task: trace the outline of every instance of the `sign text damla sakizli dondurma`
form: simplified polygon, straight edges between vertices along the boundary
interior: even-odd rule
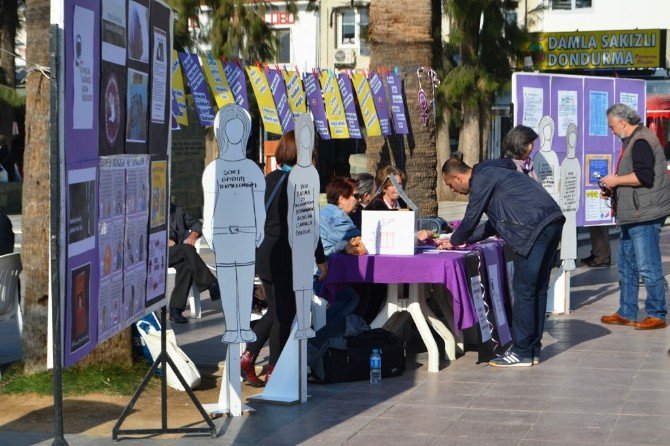
[[[665,62],[664,54],[665,30],[634,30],[596,31],[556,33],[540,33],[535,35],[535,42],[528,48],[535,53],[541,50],[541,54],[535,54],[536,69],[543,70],[559,70],[605,68],[664,68]]]

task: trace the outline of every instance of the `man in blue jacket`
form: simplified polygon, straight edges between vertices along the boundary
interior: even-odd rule
[[[478,164],[471,168],[461,160],[452,157],[442,167],[443,180],[455,192],[469,196],[469,202],[460,227],[439,246],[444,249],[450,249],[467,242],[472,243],[498,233],[514,251],[514,271],[512,288],[514,297],[512,325],[513,344],[503,355],[492,360],[489,365],[501,367],[527,367],[538,363],[546,311],[547,293],[550,275],[565,219],[558,205],[537,181],[517,171],[514,162],[508,159],[492,160]],[[478,226],[483,213],[487,213],[488,221]]]

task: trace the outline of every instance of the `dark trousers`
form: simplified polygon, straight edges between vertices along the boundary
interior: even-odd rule
[[[539,356],[546,314],[547,294],[550,275],[562,231],[563,223],[552,223],[543,229],[526,257],[515,252],[514,261],[513,290],[514,294],[513,317],[512,325],[513,351],[522,358],[530,358],[534,356]]]
[[[605,260],[611,258],[611,252],[608,226],[594,226],[589,228],[591,243],[591,253],[595,258],[597,260]]]
[[[182,311],[186,308],[185,307],[189,291],[194,282],[201,293],[209,288],[218,280],[196,251],[194,246],[184,243],[169,247],[168,256],[168,265],[176,269],[175,283],[170,300],[170,307]]]
[[[291,326],[296,313],[295,296],[290,278],[280,277],[278,281],[273,282],[262,280],[268,307],[266,312],[261,319],[256,322],[253,329],[257,337],[255,342],[247,344],[247,350],[251,352],[254,356],[258,354],[268,340],[270,352],[269,359],[269,363],[276,364],[283,348],[287,341],[290,334]]]

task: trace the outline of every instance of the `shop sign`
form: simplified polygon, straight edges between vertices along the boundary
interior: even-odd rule
[[[608,69],[643,68],[665,68],[665,58],[666,30],[653,29],[649,30],[584,31],[576,32],[534,33],[532,42],[526,49],[532,57],[535,69],[540,71],[559,70]]]

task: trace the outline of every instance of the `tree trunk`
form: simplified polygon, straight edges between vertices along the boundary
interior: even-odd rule
[[[372,172],[385,165],[394,164],[406,171],[408,177],[407,192],[412,199],[419,207],[420,215],[437,215],[436,188],[436,168],[437,162],[435,145],[436,137],[435,124],[432,114],[428,128],[421,123],[417,96],[418,90],[417,68],[434,66],[440,43],[440,0],[409,1],[405,0],[372,0],[370,7],[370,22],[369,35],[371,47],[371,68],[384,67],[398,67],[403,84],[407,107],[406,111],[410,134],[404,137],[394,135],[388,138],[377,137],[368,139],[367,144],[368,167]]]
[[[26,84],[26,131],[22,215],[22,246],[23,278],[25,289],[22,306],[24,325],[23,339],[24,371],[30,373],[44,370],[46,366],[48,314],[47,310],[49,287],[49,267],[50,221],[49,217],[50,197],[50,79],[39,71],[33,71],[28,74]],[[27,40],[26,57],[31,63],[46,66],[50,66],[50,0],[28,0],[26,7]],[[113,339],[97,347],[87,362],[130,361],[130,329],[123,331]]]
[[[492,116],[491,107],[491,101],[487,100],[482,100],[480,104],[480,130],[481,148],[480,161],[488,159],[488,151],[492,124],[491,120]]]
[[[22,242],[23,280],[25,287],[22,306],[24,322],[23,347],[25,373],[31,373],[46,369],[47,307],[49,287],[49,241],[50,225],[49,221],[50,173],[49,169],[50,151],[49,125],[50,121],[50,80],[39,71],[32,71],[27,75],[26,90],[26,135],[24,159],[24,174],[22,217]],[[49,28],[50,0],[28,0],[26,8],[27,41],[26,58],[33,64],[49,66]]]
[[[437,176],[437,186],[436,190],[438,202],[443,201],[454,201],[457,194],[451,191],[442,178],[441,170],[444,163],[449,157],[451,152],[450,143],[449,125],[450,119],[450,114],[447,106],[443,107],[441,112],[442,116],[438,126],[436,138],[436,148],[437,162],[436,166]]]

